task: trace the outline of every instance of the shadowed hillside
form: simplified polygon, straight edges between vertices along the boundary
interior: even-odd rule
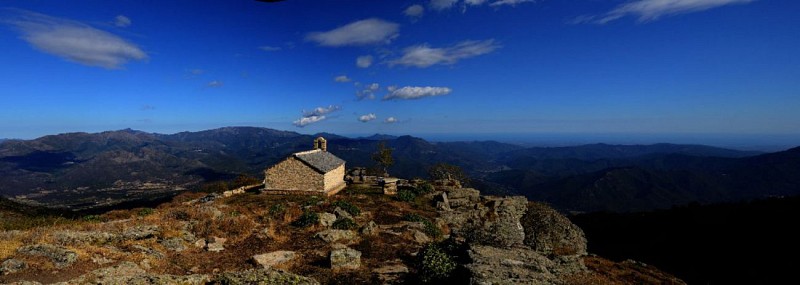
[[[796,243],[800,236],[792,227],[800,213],[800,197],[762,200],[753,202],[702,206],[694,205],[655,212],[622,214],[597,213],[572,216],[571,220],[581,227],[587,235],[589,250],[616,260],[635,259],[655,266],[678,276],[691,284],[778,284],[794,278],[794,259],[800,252],[800,246]]]

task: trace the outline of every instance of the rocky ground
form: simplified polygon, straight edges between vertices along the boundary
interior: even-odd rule
[[[121,210],[75,219],[53,219],[51,224],[29,223],[14,230],[15,224],[3,223],[0,233],[0,283],[21,284],[415,284],[423,283],[447,284],[684,284],[680,280],[647,265],[633,261],[615,262],[587,254],[586,241],[582,231],[557,212],[542,204],[527,201],[524,197],[499,197],[483,196],[475,189],[442,186],[433,191],[412,189],[405,192],[417,194],[400,199],[383,195],[378,188],[352,187],[333,197],[273,196],[256,193],[245,193],[229,197],[191,193],[183,194],[155,209],[145,208]]]

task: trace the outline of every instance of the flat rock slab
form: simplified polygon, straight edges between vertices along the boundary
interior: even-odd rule
[[[264,269],[257,270],[251,270],[236,272],[227,272],[216,276],[212,279],[210,284],[215,284],[248,285],[252,284],[257,285],[319,285],[320,283],[314,279],[286,272]]]
[[[296,258],[297,257],[297,253],[293,251],[276,251],[268,253],[253,256],[253,260],[258,264],[263,266],[266,270],[267,269],[286,263]]]
[[[361,264],[360,257],[361,259],[361,252],[342,245],[335,245],[330,255],[331,268],[335,270],[339,269],[354,270],[359,268]]]
[[[319,238],[328,243],[348,241],[347,242],[353,241],[357,239],[357,235],[354,231],[348,230],[343,230],[329,229],[316,233],[315,237]]]

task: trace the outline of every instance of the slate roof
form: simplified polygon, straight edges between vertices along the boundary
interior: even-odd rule
[[[328,152],[317,149],[315,150],[296,153],[293,156],[318,171],[322,173],[327,173],[344,164],[345,164],[345,161]]]

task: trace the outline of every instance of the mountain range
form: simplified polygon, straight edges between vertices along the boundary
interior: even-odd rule
[[[473,187],[495,194],[521,194],[535,200],[545,201],[562,210],[582,212],[587,211],[613,211],[624,212],[666,208],[693,202],[710,203],[771,196],[795,195],[800,193],[800,148],[769,154],[696,145],[656,144],[652,145],[620,145],[594,144],[569,147],[531,148],[492,141],[448,142],[431,142],[411,136],[374,135],[369,137],[352,138],[331,134],[306,135],[293,132],[251,127],[228,127],[212,130],[164,135],[126,129],[99,133],[71,133],[47,136],[32,140],[8,140],[0,145],[0,194],[9,197],[45,192],[86,193],[112,188],[116,189],[148,183],[178,189],[197,189],[205,183],[233,179],[241,173],[260,178],[264,169],[294,152],[310,149],[314,137],[321,135],[327,138],[329,151],[346,160],[348,167],[375,165],[370,156],[382,141],[393,149],[395,163],[389,170],[392,175],[405,178],[427,177],[427,169],[438,162],[460,166],[471,178]]]

